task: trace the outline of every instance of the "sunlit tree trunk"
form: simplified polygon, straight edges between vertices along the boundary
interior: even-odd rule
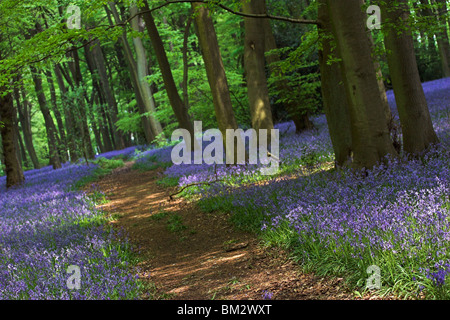
[[[226,129],[236,129],[238,128],[233,109],[228,84],[217,37],[212,19],[209,15],[208,9],[201,3],[192,3],[195,16],[195,23],[201,51],[205,66],[209,84],[211,89],[217,122],[220,130],[224,139],[224,144],[226,147]],[[236,155],[229,154],[229,157],[235,157]],[[233,149],[237,152],[237,146]]]
[[[146,78],[148,75],[148,68],[147,57],[145,49],[142,42],[141,38],[137,37],[132,39],[133,41],[136,53],[136,71],[137,83],[139,86],[143,101],[144,105],[144,113],[151,114],[145,116],[148,120],[150,124],[152,132],[154,137],[160,136],[160,137],[163,141],[165,137],[159,135],[163,133],[162,127],[160,123],[153,114],[156,112],[156,108],[152,90]],[[137,17],[131,21],[131,25],[134,31],[139,31],[139,21]],[[133,5],[130,8],[130,12],[131,16],[137,15],[138,11],[137,6]]]
[[[244,40],[244,63],[250,109],[252,126],[255,130],[264,129],[270,130],[273,129],[273,121],[265,70],[265,37],[261,27],[261,22],[256,18],[251,18],[245,17],[244,20],[245,35]],[[243,13],[254,14],[259,14],[264,13],[264,0],[250,0],[252,1],[242,0]]]

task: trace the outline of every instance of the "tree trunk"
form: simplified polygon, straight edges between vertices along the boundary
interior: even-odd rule
[[[85,157],[92,160],[95,156],[92,145],[86,112],[86,107],[85,100],[88,100],[86,90],[83,86],[83,80],[80,65],[79,55],[77,50],[74,50],[70,53],[73,59],[70,63],[72,75],[74,80],[75,88],[82,90],[82,97],[78,97],[74,106],[78,112],[78,117],[75,119],[81,133],[81,139],[83,150]]]
[[[382,102],[372,56],[371,48],[367,39],[365,24],[367,18],[361,7],[361,0],[349,0],[343,1],[327,0],[328,10],[332,23],[333,34],[337,42],[338,53],[341,59],[341,70],[348,101],[351,124],[353,157],[353,167],[360,169],[364,168],[369,169],[381,161],[389,154],[393,156],[397,155],[390,138],[382,106]]]
[[[440,7],[435,12],[435,16],[438,22],[443,24],[440,31],[436,35],[441,62],[443,74],[444,77],[450,77],[450,48],[449,35],[447,31],[447,24],[441,17],[441,15],[445,14],[447,10],[447,5],[445,0],[432,0],[432,3],[438,4]]]
[[[133,41],[136,53],[137,61],[136,60],[137,72],[137,83],[139,86],[142,97],[144,104],[144,113],[150,113],[144,117],[149,121],[154,138],[155,138],[163,133],[162,127],[159,121],[155,117],[152,113],[155,113],[156,109],[155,102],[153,97],[153,93],[149,84],[146,79],[148,75],[148,65],[147,61],[146,52],[140,37],[135,37]],[[131,20],[131,25],[134,31],[139,31],[139,21],[137,17]],[[136,5],[132,5],[130,8],[130,13],[132,17],[138,13],[138,9]],[[164,136],[160,136],[159,140],[161,141],[165,140]],[[153,141],[149,141],[150,144]]]
[[[103,54],[101,50],[100,44],[97,39],[94,43],[92,53],[97,69],[99,77],[100,85],[107,102],[109,109],[109,115],[110,115],[113,127],[111,129],[113,133],[115,145],[116,149],[123,149],[125,146],[124,139],[122,135],[119,131],[115,124],[117,123],[118,119],[118,108],[116,100],[109,83]]]
[[[44,119],[47,135],[49,154],[50,163],[53,167],[53,169],[57,169],[61,168],[61,161],[59,155],[57,143],[57,131],[48,107],[46,98],[43,89],[41,75],[34,66],[30,66],[31,71],[37,97],[38,103]]]
[[[385,45],[387,52],[387,58],[401,125],[402,127],[404,151],[408,154],[418,154],[425,150],[432,144],[438,142],[437,136],[433,128],[425,96],[420,79],[413,45],[412,32],[408,24],[409,14],[408,2],[405,0],[397,0],[400,6],[396,7],[386,6],[384,2],[380,4],[383,14],[382,22],[385,29]]]
[[[59,154],[62,162],[67,162],[67,141],[62,117],[58,107],[55,88],[51,71],[46,71],[45,73],[51,96],[51,101],[52,109],[56,119],[58,128],[59,135],[59,139],[60,143],[58,144],[59,148]]]
[[[261,31],[261,25],[259,19],[244,17],[245,30],[244,47],[244,63],[250,109],[252,126],[255,130],[264,129],[270,130],[273,129],[273,123],[272,114],[268,92],[267,81],[265,71],[265,41],[264,32]],[[243,12],[250,14],[260,14],[264,13],[264,0],[253,0],[249,1],[243,0]]]
[[[30,114],[28,106],[28,101],[25,99],[21,102],[20,99],[20,90],[16,85],[14,88],[14,95],[16,100],[19,117],[19,121],[21,125],[23,136],[24,143],[34,168],[36,169],[40,169],[40,164],[33,144],[31,127],[31,123]],[[20,79],[17,79],[16,82],[19,83]],[[24,98],[25,98],[25,95],[23,94]]]
[[[319,58],[321,77],[321,85],[323,105],[327,121],[329,132],[335,155],[335,164],[337,168],[351,163],[352,145],[351,126],[349,108],[346,95],[339,63],[335,62],[328,64],[329,56],[333,54],[332,33],[332,29],[327,7],[326,0],[319,0],[318,18],[321,22],[319,29],[319,34],[322,50],[319,50]]]
[[[54,70],[57,82],[59,88],[62,105],[64,112],[64,120],[65,126],[67,133],[66,137],[67,145],[69,152],[70,162],[76,162],[80,156],[78,152],[77,147],[76,137],[78,136],[74,123],[75,123],[74,118],[71,107],[67,100],[67,89],[65,85],[63,76],[62,71],[62,67],[58,64],[54,65]]]
[[[0,126],[0,131],[1,135],[6,177],[6,187],[8,188],[19,185],[25,180],[21,164],[18,159],[14,141],[16,138],[14,132],[14,112],[12,95],[9,92],[4,95],[7,90],[7,87],[0,87],[0,121],[2,122],[2,126]]]
[[[137,73],[137,68],[133,53],[130,46],[128,42],[127,35],[126,31],[124,30],[120,38],[125,54],[126,61],[130,72],[130,77],[132,82],[136,100],[139,112],[141,115],[145,113],[145,103],[143,99]],[[145,143],[150,144],[155,138],[150,121],[149,116],[142,116],[141,119],[142,127],[145,138]],[[109,2],[109,7],[116,23],[121,23],[122,21],[117,11],[115,2]],[[111,20],[110,22],[111,26],[113,23]]]
[[[187,108],[184,104],[178,92],[172,73],[162,40],[160,36],[151,13],[147,1],[143,1],[144,5],[142,12],[146,27],[148,33],[161,71],[166,92],[180,128],[186,129],[191,135],[194,142],[192,145],[194,147],[195,140],[194,137],[194,127],[189,115]]]
[[[238,125],[234,114],[226,75],[213,22],[209,14],[209,10],[201,3],[193,3],[192,7],[195,13],[195,21],[200,47],[206,70],[208,81],[211,89],[215,113],[219,129],[222,133],[224,141],[224,146],[226,146],[226,129],[238,129]],[[229,154],[227,159],[235,158],[233,163],[237,163],[236,155]],[[237,152],[236,144],[233,151]]]

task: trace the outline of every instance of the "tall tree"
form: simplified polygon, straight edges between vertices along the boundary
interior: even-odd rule
[[[331,22],[329,16],[326,0],[318,0],[318,19],[322,22],[318,29],[320,41],[319,59],[321,76],[321,85],[323,105],[327,121],[329,132],[335,155],[335,164],[338,167],[351,163],[352,145],[351,124],[348,104],[339,63],[329,59],[336,56],[333,43],[333,38]]]
[[[439,142],[433,127],[425,96],[420,79],[414,50],[412,34],[409,18],[409,9],[407,0],[396,0],[395,5],[390,4],[388,5],[383,1],[379,2],[382,9],[382,16],[385,46],[387,51],[387,59],[402,129],[404,151],[409,154],[416,154],[426,150],[431,144]]]
[[[447,23],[445,19],[442,19],[442,17],[447,11],[447,4],[445,0],[431,0],[432,4],[435,4],[435,8],[434,15],[439,23],[438,25],[440,30],[436,33],[436,37],[439,51],[441,60],[442,71],[444,77],[450,77],[450,48],[449,35],[447,27]]]
[[[116,149],[121,149],[125,148],[125,143],[124,138],[122,134],[116,126],[118,119],[118,107],[116,99],[112,91],[108,77],[106,67],[105,59],[103,53],[101,49],[100,42],[96,38],[92,47],[92,53],[98,73],[100,85],[105,97],[112,123],[113,127],[111,128],[113,132],[115,145]]]
[[[260,21],[256,18],[244,17],[244,26],[245,30],[244,45],[244,64],[250,110],[251,116],[252,126],[255,130],[264,129],[270,130],[273,129],[273,122],[265,70],[265,41],[264,32],[261,31],[261,26]],[[242,0],[243,13],[250,14],[264,14],[265,0]]]
[[[47,70],[44,73],[46,77],[48,86],[50,91],[51,110],[52,110],[56,120],[59,136],[59,141],[58,145],[59,149],[59,154],[62,162],[67,162],[67,152],[66,148],[67,146],[65,130],[62,116],[58,107],[58,105],[55,87],[51,71]]]
[[[187,108],[179,94],[173,77],[171,69],[165,50],[164,45],[157,28],[153,17],[150,11],[147,0],[143,0],[144,6],[140,11],[144,19],[146,28],[149,35],[162,76],[166,92],[177,121],[180,128],[186,129],[192,136],[194,143],[192,144],[193,148],[195,143],[194,134],[194,127],[189,115]]]
[[[78,137],[77,130],[75,125],[75,121],[72,108],[68,100],[68,92],[67,88],[65,84],[62,70],[63,70],[60,64],[55,64],[54,71],[58,86],[60,94],[60,98],[64,112],[64,125],[66,129],[67,134],[66,136],[67,146],[69,153],[70,161],[75,162],[79,159],[80,155],[78,151],[76,138]]]
[[[16,86],[14,86],[14,97],[16,101],[17,109],[19,117],[19,121],[22,130],[24,143],[27,150],[29,156],[35,169],[39,169],[41,166],[39,162],[33,142],[32,133],[30,112],[29,103],[27,100],[23,88],[22,90],[17,86],[22,82],[19,76],[16,80]],[[22,102],[21,99],[21,93],[22,91]]]
[[[382,102],[372,56],[372,51],[366,34],[366,17],[362,9],[360,0],[349,0],[343,1],[327,0],[328,12],[332,22],[332,28],[341,62],[341,70],[347,97],[351,124],[353,159],[353,166],[357,168],[371,168],[388,155],[397,155],[390,138],[382,107]]]
[[[152,132],[155,138],[159,136],[161,140],[165,138],[161,135],[163,132],[161,124],[155,117],[156,106],[155,103],[152,90],[146,78],[149,74],[148,73],[149,68],[148,65],[146,52],[141,38],[136,36],[133,40],[136,53],[136,62],[137,84],[139,87],[144,105],[144,117],[147,118],[150,124]],[[134,31],[140,31],[140,23],[138,15],[138,9],[136,5],[132,5],[130,8],[130,12],[131,16],[137,16],[131,20],[131,25]]]
[[[57,130],[52,117],[48,106],[46,97],[44,92],[42,83],[41,74],[34,66],[30,66],[30,70],[32,74],[35,90],[40,110],[44,118],[45,126],[47,135],[49,156],[50,162],[54,169],[58,169],[62,167],[58,149],[57,140],[58,142],[57,134]]]
[[[70,53],[72,59],[69,63],[70,70],[72,75],[76,98],[75,97],[76,105],[74,105],[76,112],[76,116],[75,120],[81,134],[81,140],[83,149],[83,153],[85,157],[89,159],[93,159],[95,155],[92,145],[86,110],[86,101],[88,101],[87,94],[84,84],[83,78],[81,70],[80,61],[78,50],[73,49]]]
[[[2,145],[5,168],[6,176],[6,187],[9,188],[20,184],[25,180],[22,167],[17,156],[16,146],[14,142],[16,138],[15,136],[14,121],[15,116],[14,111],[12,95],[11,94],[6,86],[1,86],[0,89],[0,132],[2,140]],[[0,48],[0,62],[2,59],[2,53]],[[0,32],[0,44],[2,36]]]
[[[209,10],[201,3],[193,3],[192,7],[194,11],[196,28],[200,47],[206,70],[208,81],[211,89],[216,118],[218,125],[224,139],[224,144],[226,147],[226,129],[238,129],[237,123],[232,106],[228,83],[216,33],[212,19],[209,14]],[[237,161],[236,155],[230,154],[227,159],[234,159]],[[236,146],[233,151],[238,151]]]

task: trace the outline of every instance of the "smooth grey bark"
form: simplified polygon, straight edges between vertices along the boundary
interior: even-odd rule
[[[154,114],[156,111],[156,107],[151,88],[146,78],[148,75],[148,66],[146,52],[140,37],[135,37],[133,41],[136,53],[136,62],[137,80],[144,104],[144,113],[147,113],[146,117],[150,123],[152,132],[155,138],[159,136],[159,141],[164,141],[163,130],[160,122],[155,118]],[[138,17],[131,20],[131,26],[134,31],[139,31],[139,22]],[[130,8],[130,13],[132,17],[138,13],[138,9],[136,5],[132,5]]]

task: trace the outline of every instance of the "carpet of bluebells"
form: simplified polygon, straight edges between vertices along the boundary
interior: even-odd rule
[[[224,210],[232,212],[234,221],[239,225],[258,230],[267,243],[288,246],[305,268],[324,274],[344,275],[348,282],[358,288],[364,289],[368,278],[367,267],[375,265],[381,269],[381,293],[393,292],[406,296],[433,298],[450,298],[449,276],[450,267],[450,78],[423,83],[434,126],[441,143],[422,157],[408,161],[403,158],[390,160],[361,175],[351,169],[331,170],[334,157],[324,114],[312,118],[317,129],[297,135],[291,122],[277,124],[280,134],[280,173],[273,176],[261,176],[259,164],[238,166],[181,164],[171,165],[171,147],[146,149],[143,145],[99,155],[107,159],[135,159],[137,167],[152,169],[157,163],[164,164],[166,178],[172,179],[181,187],[187,187],[182,195],[198,199],[204,210]],[[55,171],[49,167],[26,172],[26,184],[6,191],[4,177],[0,179],[0,299],[133,299],[139,296],[139,284],[135,275],[131,274],[126,255],[129,244],[124,236],[96,222],[101,214],[87,195],[82,192],[73,190],[72,185],[95,170],[95,166],[69,165]],[[66,270],[71,264],[81,268],[81,290],[68,289],[67,282],[70,275]],[[394,94],[389,90],[388,97],[394,115],[397,115]]]
[[[394,291],[400,294],[433,298],[449,297],[447,276],[450,270],[450,77],[423,84],[434,126],[441,143],[428,153],[417,160],[407,161],[403,158],[392,160],[369,171],[367,176],[355,173],[352,169],[312,171],[308,174],[299,168],[307,168],[313,163],[333,163],[333,154],[325,117],[321,115],[313,118],[316,130],[296,135],[292,123],[283,123],[276,126],[280,131],[280,174],[269,178],[260,176],[258,166],[215,166],[187,164],[174,165],[166,169],[165,174],[170,177],[178,178],[179,187],[191,185],[196,187],[186,189],[185,194],[197,195],[209,210],[220,209],[232,211],[239,221],[257,226],[269,241],[287,244],[294,249],[298,260],[323,273],[343,273],[356,286],[364,289],[368,276],[367,267],[376,264],[381,270],[382,289],[386,293]],[[170,149],[148,151],[153,157],[158,156],[161,161],[170,161]],[[394,115],[397,115],[394,93],[389,90],[388,97]],[[144,152],[140,161],[146,161]]]
[[[129,245],[125,237],[119,232],[108,228],[101,221],[102,213],[96,209],[92,199],[82,192],[73,190],[72,186],[81,178],[89,175],[95,170],[94,166],[68,165],[58,170],[54,170],[50,167],[25,172],[26,184],[16,188],[5,190],[5,177],[0,178],[0,299],[47,299],[134,299],[138,296],[139,287],[136,276],[131,274],[126,255]],[[80,282],[74,279],[75,274],[68,266],[75,266],[79,268]],[[80,288],[75,288],[79,282]]]

